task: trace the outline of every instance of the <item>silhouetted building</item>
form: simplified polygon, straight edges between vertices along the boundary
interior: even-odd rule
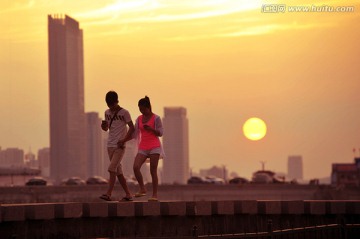
[[[355,158],[353,163],[338,163],[332,164],[331,183],[331,184],[339,186],[339,185],[350,186],[356,186],[360,185],[360,158]]]
[[[106,149],[102,143],[102,130],[100,126],[101,124],[101,118],[99,118],[99,114],[95,112],[86,113],[87,123],[87,156],[88,154],[87,163],[87,177],[96,176],[101,176],[104,170],[104,159],[103,155],[104,155],[103,151]]]
[[[25,154],[24,159],[25,165],[30,168],[39,168],[38,159],[37,161],[36,156],[35,154],[31,152],[31,148],[28,153]]]
[[[200,176],[204,177],[211,176],[215,176],[215,177],[224,179],[226,181],[228,177],[228,172],[225,166],[221,167],[214,166],[209,169],[201,169],[199,172]]]
[[[44,177],[49,177],[50,175],[50,148],[43,148],[38,150],[38,156],[39,168],[41,171],[41,175]]]
[[[124,155],[122,161],[122,165],[124,176],[128,178],[134,178],[133,165],[136,153],[137,153],[137,149],[135,140],[131,140],[127,142],[126,141],[126,146]],[[107,165],[109,165],[109,160],[107,155]],[[148,181],[146,180],[144,179],[144,181]]]
[[[103,150],[102,151],[103,164],[102,166],[103,170],[99,175],[105,178],[109,178],[109,172],[107,171],[109,164],[110,161],[108,156],[107,145],[108,135],[108,131],[104,131],[102,130],[101,136],[102,146]]]
[[[163,123],[164,127],[163,144],[166,157],[163,161],[163,174],[162,182],[166,184],[171,184],[175,183],[180,184],[186,184],[189,177],[189,145],[188,120],[186,116],[186,109],[182,107],[164,107],[164,114]]]
[[[74,176],[85,177],[87,165],[86,154],[86,122],[84,108],[84,88],[83,43],[83,32],[79,27],[79,23],[70,17],[57,15],[53,16],[49,15],[48,20],[49,79],[50,98],[50,173],[52,178],[58,183],[64,178]]]
[[[25,166],[24,161],[24,151],[20,149],[16,148],[6,148],[8,149],[0,150],[0,167],[10,168],[15,167],[23,167]]]
[[[302,180],[303,178],[303,167],[302,156],[289,156],[288,159],[288,178],[291,180]]]

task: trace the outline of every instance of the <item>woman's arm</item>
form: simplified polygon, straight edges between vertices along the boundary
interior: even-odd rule
[[[139,116],[135,121],[134,131],[133,131],[132,135],[132,139],[134,139],[138,137],[139,131],[139,126],[138,122]]]
[[[157,132],[153,132],[158,136],[161,137],[163,134],[163,127],[161,119],[158,115],[155,119],[155,131]]]

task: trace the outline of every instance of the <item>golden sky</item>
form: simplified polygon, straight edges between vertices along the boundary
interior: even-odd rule
[[[0,144],[2,148],[17,147],[35,152],[40,148],[49,146],[47,14],[66,14],[78,21],[84,32],[85,82],[85,111],[96,111],[102,116],[105,109],[104,95],[111,88],[119,93],[121,105],[129,110],[134,120],[138,114],[137,101],[146,94],[152,101],[154,112],[162,116],[164,106],[182,106],[187,108],[190,127],[190,165],[194,171],[214,165],[225,165],[229,170],[249,178],[253,172],[261,167],[260,161],[266,161],[265,168],[280,172],[287,172],[287,156],[292,155],[303,155],[305,178],[329,176],[333,162],[353,162],[353,147],[360,148],[360,43],[360,1],[346,0],[304,0],[265,1],[257,0],[185,0],[180,1],[160,0],[51,0],[1,0],[0,5],[0,119]],[[268,132],[264,139],[255,142],[246,139],[242,134],[242,126],[249,117],[258,117],[266,121]],[[290,12],[289,6],[306,7],[354,7],[352,12]],[[286,4],[285,12],[269,13],[264,4]]]

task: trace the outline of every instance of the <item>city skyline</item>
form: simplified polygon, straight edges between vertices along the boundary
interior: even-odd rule
[[[356,7],[354,12],[338,13],[332,12],[310,13],[262,13],[262,7],[265,1],[183,1],[175,3],[159,1],[111,1],[91,2],[82,0],[75,2],[53,1],[49,2],[13,0],[0,3],[0,78],[1,119],[5,119],[0,124],[0,147],[5,148],[17,147],[36,150],[49,146],[49,100],[47,41],[47,15],[59,13],[67,14],[80,22],[86,34],[84,38],[85,112],[102,112],[105,106],[104,95],[110,89],[119,92],[120,104],[128,109],[133,118],[139,114],[136,102],[146,94],[151,98],[154,112],[162,116],[163,107],[182,106],[186,108],[189,120],[190,168],[194,171],[214,165],[225,165],[228,169],[248,178],[261,167],[259,161],[267,161],[266,169],[282,172],[286,172],[286,163],[289,155],[302,155],[304,179],[330,176],[332,163],[347,163],[353,160],[353,148],[360,148],[359,102],[360,48],[358,42],[360,31],[356,26],[360,16],[358,1],[283,1],[287,5],[344,5]],[[267,134],[261,141],[251,142],[242,135],[243,122],[252,117],[260,117],[267,125]]]

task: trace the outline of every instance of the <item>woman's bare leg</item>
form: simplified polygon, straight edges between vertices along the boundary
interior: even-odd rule
[[[150,171],[152,179],[153,194],[152,196],[153,198],[157,198],[159,196],[157,195],[158,189],[158,177],[157,173],[158,163],[160,155],[158,154],[154,154],[150,155]]]
[[[133,168],[135,176],[139,184],[140,190],[139,192],[142,193],[146,193],[145,185],[144,184],[142,175],[140,170],[147,157],[146,156],[141,154],[137,154],[135,158]]]

